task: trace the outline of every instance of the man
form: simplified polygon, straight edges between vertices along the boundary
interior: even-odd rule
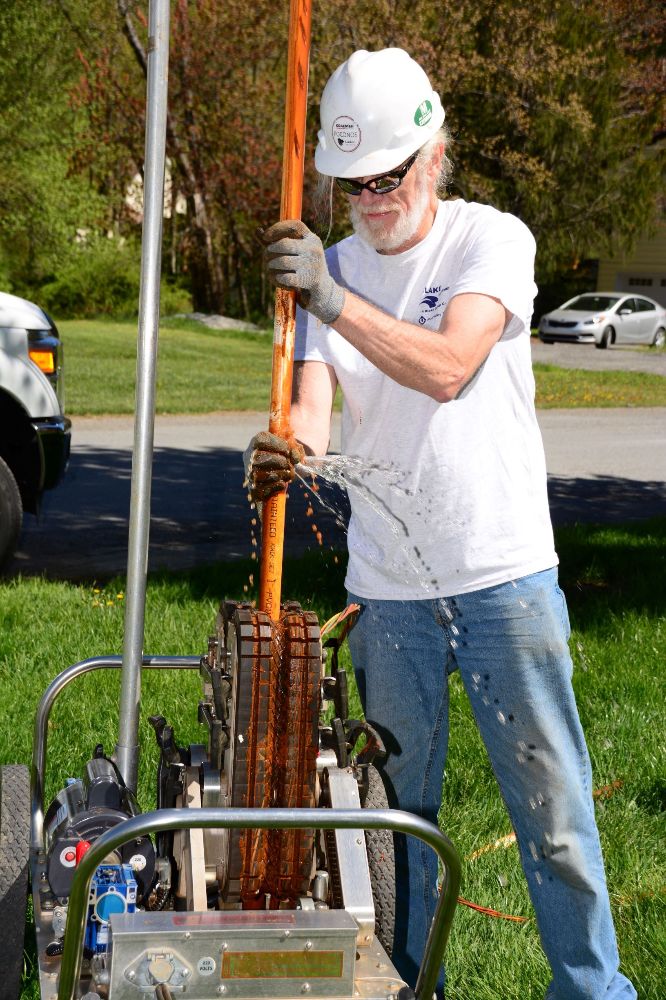
[[[335,71],[324,90],[315,165],[346,194],[355,234],[324,253],[319,239],[300,222],[277,223],[263,234],[270,272],[277,285],[297,289],[301,306],[291,422],[295,441],[281,442],[263,434],[254,440],[249,482],[258,500],[288,482],[303,451],[321,456],[328,447],[332,402],[338,383],[344,395],[342,451],[366,463],[372,505],[352,495],[347,587],[362,610],[349,642],[366,716],[383,732],[390,752],[383,771],[391,803],[437,821],[447,746],[447,674],[458,668],[514,826],[544,949],[552,969],[548,1000],[629,1000],[637,993],[620,972],[592,802],[590,766],[572,692],[566,603],[558,586],[542,444],[535,416],[529,339],[533,297],[534,239],[521,221],[486,206],[437,199],[437,184],[446,165],[444,111],[423,70],[401,49],[357,53]],[[435,904],[437,871],[433,854],[410,837],[398,860],[398,913],[393,958],[401,974],[413,985]]]

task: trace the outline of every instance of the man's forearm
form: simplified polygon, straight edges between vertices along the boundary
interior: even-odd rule
[[[392,317],[347,290],[342,312],[331,326],[378,368],[400,384],[427,394],[439,402],[447,402],[455,398],[476,372],[499,337],[506,321],[505,310],[498,301],[483,295],[462,295],[453,299],[449,306],[440,330],[432,331]]]

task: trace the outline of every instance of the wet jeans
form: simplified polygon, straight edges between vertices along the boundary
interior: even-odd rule
[[[547,1000],[629,1000],[637,995],[632,985],[618,970],[618,956],[594,814],[590,764],[571,685],[572,663],[567,644],[570,622],[555,568],[497,586],[448,598],[408,601],[367,600],[349,595],[363,610],[348,639],[366,717],[382,732],[389,754],[383,769],[390,804],[437,821],[448,742],[448,674],[458,668],[515,831],[544,950],[553,971]],[[436,901],[437,865],[435,853],[412,837],[396,838],[397,912],[393,959],[402,976],[414,986]]]

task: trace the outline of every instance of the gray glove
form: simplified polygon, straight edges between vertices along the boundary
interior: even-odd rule
[[[329,273],[321,240],[300,220],[284,220],[257,234],[266,248],[265,255],[270,277],[273,283],[283,288],[297,290],[299,304],[322,322],[329,324],[335,321],[343,310],[345,290],[333,280]]]
[[[295,477],[295,466],[304,459],[304,450],[301,444],[294,439],[287,440],[267,431],[261,431],[254,436],[244,454],[245,475],[252,501],[259,504],[275,493],[284,491],[286,487]]]

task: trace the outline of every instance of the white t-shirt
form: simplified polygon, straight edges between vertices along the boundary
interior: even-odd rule
[[[545,459],[534,407],[534,388],[529,337],[535,287],[533,277],[535,242],[530,232],[518,219],[487,206],[456,200],[440,202],[432,229],[423,241],[400,255],[379,254],[354,234],[326,251],[330,272],[339,283],[396,318],[437,331],[450,298],[465,291],[497,297],[513,315],[477,376],[458,399],[444,403],[397,383],[378,369],[334,330],[299,309],[295,358],[325,362],[333,367],[343,393],[342,453],[350,459],[345,473],[352,511],[348,535],[349,561],[346,584],[359,597],[403,600],[453,595],[485,588],[551,567],[557,563],[547,500]]]

